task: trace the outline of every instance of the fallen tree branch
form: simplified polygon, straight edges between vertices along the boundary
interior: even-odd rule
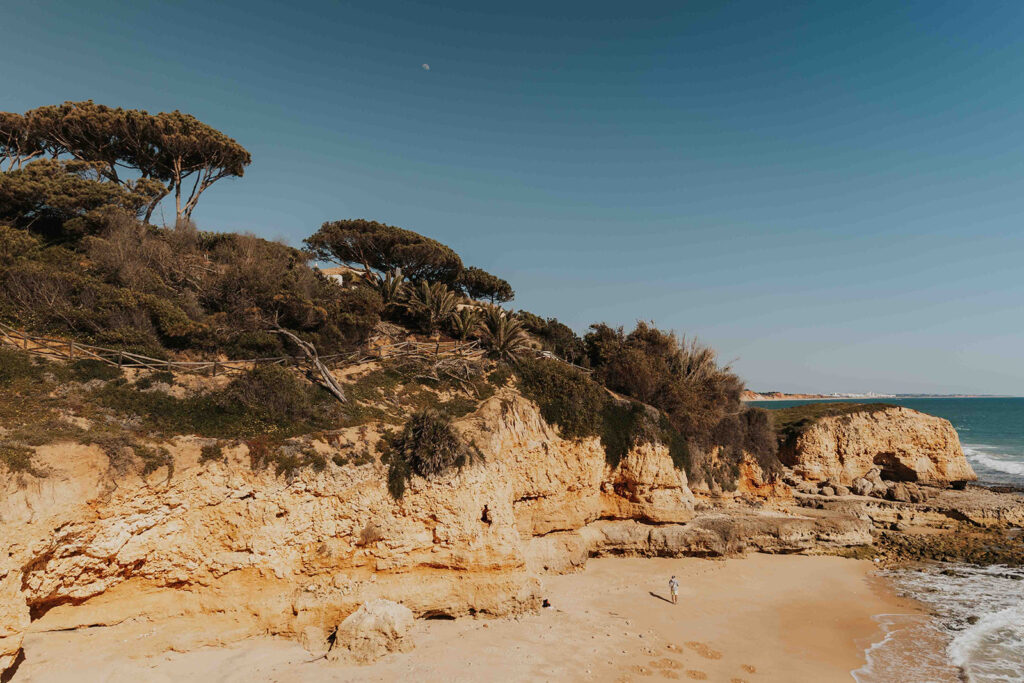
[[[319,374],[326,388],[342,403],[347,403],[348,400],[341,386],[333,376],[328,369],[320,360],[315,347],[312,343],[303,340],[293,333],[279,326],[273,331],[290,339],[305,355],[307,359],[313,367]]]

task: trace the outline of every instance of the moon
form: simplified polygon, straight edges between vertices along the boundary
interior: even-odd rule
[[[430,65],[426,63],[423,63],[421,66],[422,69],[426,71],[429,71],[430,69]]]

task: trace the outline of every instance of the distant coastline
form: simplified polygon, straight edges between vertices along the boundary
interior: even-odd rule
[[[787,393],[775,391],[759,392],[744,390],[741,396],[741,401],[780,401],[803,400],[876,400],[880,399],[931,398],[1012,398],[1012,396],[1006,395],[970,394],[913,394],[907,393],[891,394],[869,393],[837,393],[823,394],[801,393]]]

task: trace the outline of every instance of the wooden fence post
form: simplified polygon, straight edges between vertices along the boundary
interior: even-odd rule
[[[118,357],[117,362],[118,368],[122,368],[123,364],[123,351],[119,351],[118,353]]]
[[[73,340],[69,342],[69,358],[70,360],[74,360],[74,342]]]
[[[215,377],[217,376],[218,368],[218,362],[214,360],[212,368],[212,376]]]

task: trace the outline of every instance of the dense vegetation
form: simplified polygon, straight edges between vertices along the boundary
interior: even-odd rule
[[[518,316],[522,321],[525,329],[539,341],[543,350],[547,351],[564,360],[575,365],[589,365],[586,353],[586,347],[583,341],[571,328],[554,318],[544,319],[527,311],[519,311]]]
[[[384,459],[389,463],[388,488],[393,497],[400,498],[404,495],[407,482],[413,474],[426,478],[431,478],[444,474],[453,469],[463,467],[477,454],[452,427],[450,419],[430,410],[423,410],[413,414],[399,432],[388,435],[384,440]]]
[[[691,478],[730,487],[744,453],[753,454],[767,471],[778,466],[769,416],[740,402],[742,383],[707,347],[642,322],[631,332],[596,323],[583,338],[558,320],[500,307],[515,297],[510,283],[477,267],[466,267],[453,248],[411,230],[358,218],[325,223],[304,242],[308,252],[248,235],[202,232],[189,220],[202,193],[220,179],[241,176],[250,161],[248,152],[231,138],[186,114],[114,109],[87,101],[36,109],[24,114],[0,113],[0,320],[36,332],[166,358],[247,358],[314,352],[321,355],[353,351],[381,328],[398,337],[413,333],[476,342],[488,352],[485,360],[395,362],[347,379],[345,404],[292,369],[260,366],[224,385],[183,392],[171,373],[144,373],[133,382],[99,363],[60,365],[5,352],[0,380],[24,410],[5,400],[0,457],[11,469],[31,470],[29,446],[61,437],[97,442],[113,453],[129,448],[149,472],[168,462],[167,454],[142,443],[143,438],[191,433],[212,439],[247,439],[254,465],[271,466],[283,473],[305,466],[323,468],[326,459],[289,441],[292,437],[376,421],[403,426],[389,442],[393,493],[412,475],[432,476],[467,461],[448,421],[467,413],[514,375],[521,389],[568,438],[599,436],[614,464],[636,443],[662,443]],[[354,267],[359,275],[339,283],[309,265],[313,258]],[[174,196],[175,224],[164,228],[149,223],[162,199]],[[61,401],[95,425],[87,431],[60,417]],[[203,450],[204,462],[224,457],[219,440]],[[33,428],[29,411],[43,416]]]
[[[622,328],[614,329],[604,324],[594,325],[585,337],[588,361],[596,379],[612,390],[660,410],[675,433],[682,436],[691,445],[688,472],[691,477],[728,488],[735,479],[744,452],[753,455],[765,471],[773,471],[779,468],[770,417],[764,410],[746,406],[740,401],[743,383],[729,368],[719,366],[714,351],[696,341],[678,337],[641,321],[632,332],[626,334]]]
[[[585,372],[550,359],[524,359],[515,366],[523,393],[539,404],[544,419],[560,426],[564,436],[575,438],[600,436],[609,463],[615,465],[635,445],[653,443],[666,445],[676,466],[685,469],[692,480],[716,483],[724,489],[734,487],[739,464],[746,452],[753,455],[764,471],[773,472],[779,468],[770,418],[766,410],[739,407],[735,412],[725,414],[715,425],[711,433],[705,435],[683,432],[687,423],[673,422],[672,415],[647,403],[614,397]]]
[[[234,140],[190,115],[177,111],[152,115],[144,111],[113,108],[84,101],[37,108],[23,114],[0,112],[0,164],[4,170],[15,175],[40,168],[39,159],[49,159],[49,169],[56,171],[63,165],[91,172],[95,177],[136,197],[147,221],[163,198],[174,194],[177,221],[189,220],[202,193],[221,178],[242,176],[251,159],[249,153]]]

